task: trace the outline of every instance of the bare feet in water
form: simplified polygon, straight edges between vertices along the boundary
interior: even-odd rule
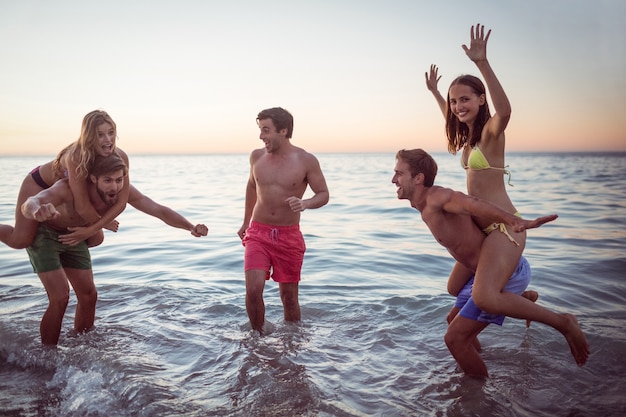
[[[590,351],[588,343],[585,336],[580,328],[576,318],[574,315],[563,313],[562,315],[568,323],[562,332],[566,339],[570,347],[571,352],[578,366],[581,366],[585,364],[589,356]]]
[[[578,366],[581,366],[585,364],[589,356],[590,351],[588,343],[581,329],[575,316],[571,314],[563,313],[562,315],[567,323],[562,331],[568,343],[572,354]],[[539,295],[536,291],[525,291],[521,296],[535,303],[539,296]],[[525,325],[529,328],[531,321],[527,320]]]

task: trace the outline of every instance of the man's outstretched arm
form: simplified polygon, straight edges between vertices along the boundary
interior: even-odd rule
[[[197,237],[206,236],[208,233],[208,227],[203,224],[194,225],[183,216],[169,207],[157,203],[143,194],[132,185],[128,203],[137,209],[147,214],[160,219],[170,226],[190,231],[193,236]]]

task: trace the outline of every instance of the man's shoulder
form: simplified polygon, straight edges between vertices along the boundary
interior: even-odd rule
[[[318,161],[316,156],[312,153],[304,149],[299,147],[293,146],[292,152],[299,158],[306,162],[312,162],[314,163]]]
[[[258,149],[254,149],[250,154],[250,160],[253,161],[257,160],[266,154],[266,152],[265,148],[256,148]]]
[[[454,190],[444,187],[434,185],[428,188],[428,192],[426,197],[427,205],[435,207],[435,206],[440,207],[448,201],[452,197]]]
[[[433,197],[439,198],[443,196],[449,195],[453,190],[445,187],[434,185],[430,187],[428,187],[428,197],[431,198],[435,198]]]

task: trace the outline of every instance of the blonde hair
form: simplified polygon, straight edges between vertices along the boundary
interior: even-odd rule
[[[88,176],[92,165],[97,155],[95,149],[98,145],[97,134],[97,128],[104,123],[110,123],[116,133],[116,124],[106,111],[100,110],[94,110],[84,116],[82,123],[80,138],[60,151],[53,163],[53,169],[56,175],[60,177],[64,176],[64,168],[62,163],[62,159],[66,154],[70,159],[77,164],[76,173],[77,178],[84,179]]]

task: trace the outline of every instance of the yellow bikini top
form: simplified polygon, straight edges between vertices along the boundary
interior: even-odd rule
[[[508,165],[502,168],[498,167],[494,167],[490,166],[486,158],[477,145],[472,148],[472,150],[469,155],[467,165],[464,164],[461,158],[461,164],[465,170],[476,170],[493,169],[502,170],[504,175],[508,175],[508,184],[512,186],[511,181],[511,172],[507,169]]]

